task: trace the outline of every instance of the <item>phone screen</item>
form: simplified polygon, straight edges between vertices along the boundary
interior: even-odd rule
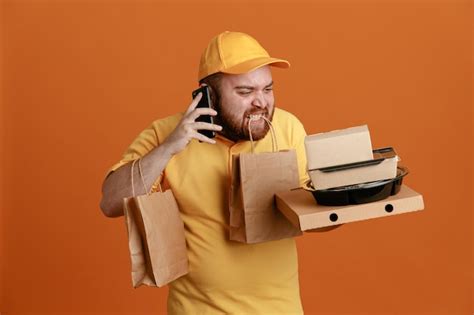
[[[197,108],[212,108],[211,100],[210,98],[209,87],[207,86],[203,86],[198,89],[192,92],[192,94],[193,100],[197,95],[197,94],[201,92],[202,94],[201,100],[199,102],[196,107]],[[196,120],[196,121],[201,122],[205,122],[213,124],[214,123],[213,118],[212,116],[208,115],[200,115]],[[209,138],[214,138],[215,136],[215,132],[211,130],[207,130],[201,129],[202,130],[198,130],[198,132]]]

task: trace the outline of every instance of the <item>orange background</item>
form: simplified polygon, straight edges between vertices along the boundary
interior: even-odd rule
[[[165,314],[167,288],[132,288],[124,218],[108,219],[100,211],[101,186],[106,170],[115,163],[135,136],[153,120],[185,109],[189,104],[191,90],[196,87],[197,66],[201,52],[211,37],[224,30],[245,31],[256,37],[272,55],[290,60],[291,70],[273,70],[277,105],[294,113],[305,125],[308,134],[364,124],[369,126],[374,147],[393,145],[411,172],[404,182],[424,195],[425,211],[349,224],[329,233],[311,233],[297,239],[299,252],[301,293],[306,314],[473,314],[472,227],[473,223],[472,88],[472,4],[467,1],[392,1],[228,2],[85,1],[3,1],[1,9],[2,44],[1,163],[0,310],[1,314],[55,314],[60,312],[102,314]]]

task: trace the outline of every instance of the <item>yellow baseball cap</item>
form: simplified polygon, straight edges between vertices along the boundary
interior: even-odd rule
[[[281,68],[289,68],[290,64],[288,61],[270,57],[268,53],[254,38],[247,34],[239,32],[232,32],[226,31],[211,39],[211,40],[201,56],[199,68],[198,81],[212,74],[220,72],[232,74],[238,74],[250,72],[262,66],[267,65],[275,66]]]

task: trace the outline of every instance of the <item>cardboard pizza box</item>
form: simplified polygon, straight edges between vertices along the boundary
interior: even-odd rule
[[[323,227],[371,219],[396,215],[425,209],[422,195],[413,190],[406,185],[402,185],[398,193],[385,199],[369,203],[343,206],[325,206],[317,204],[311,193],[301,188],[285,192],[275,194],[276,206],[293,225],[297,227],[302,231]]]

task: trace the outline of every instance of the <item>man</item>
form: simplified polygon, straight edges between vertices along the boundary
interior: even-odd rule
[[[184,114],[179,114],[155,121],[134,140],[120,161],[111,168],[103,185],[103,196],[101,207],[106,216],[114,217],[123,215],[122,198],[131,196],[130,167],[133,160],[141,158],[146,185],[156,192],[158,184],[164,180],[172,190],[178,203],[184,224],[189,263],[189,273],[169,284],[168,314],[303,314],[299,292],[296,245],[293,238],[256,244],[243,244],[228,240],[229,231],[228,200],[232,155],[250,151],[251,147],[248,126],[250,115],[256,115],[257,120],[252,122],[252,135],[255,142],[255,152],[270,152],[272,148],[272,138],[263,117],[273,122],[279,149],[295,149],[297,153],[300,182],[307,180],[304,144],[305,131],[302,125],[295,116],[274,106],[273,84],[270,66],[288,68],[290,64],[286,60],[271,58],[255,39],[244,33],[224,32],[212,39],[201,57],[198,81],[210,86],[215,110],[196,107],[201,95],[193,100]],[[214,124],[195,121],[201,115],[211,115],[215,117]],[[202,129],[213,130],[218,134],[213,140],[197,132]],[[136,194],[141,194],[145,191],[139,186]],[[134,175],[138,182],[138,169]]]

